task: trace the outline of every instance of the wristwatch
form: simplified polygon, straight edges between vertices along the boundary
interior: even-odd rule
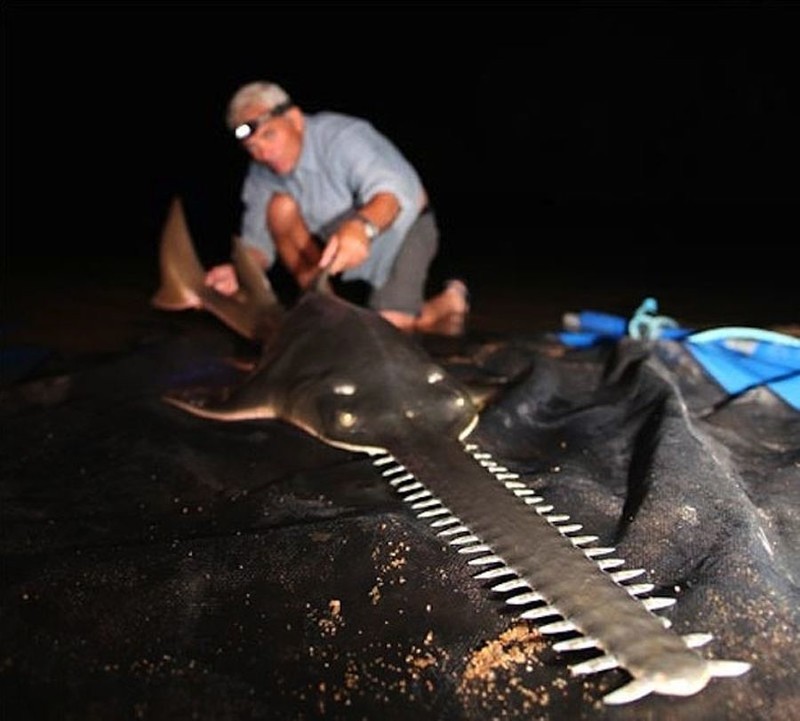
[[[377,225],[363,215],[361,214],[356,214],[354,217],[362,223],[364,227],[367,238],[371,241],[381,232]]]

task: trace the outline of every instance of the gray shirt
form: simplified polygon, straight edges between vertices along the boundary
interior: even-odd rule
[[[344,280],[362,279],[379,288],[384,284],[407,231],[422,209],[425,193],[418,174],[393,143],[365,120],[331,112],[306,114],[303,145],[297,165],[290,174],[281,177],[261,163],[251,161],[243,185],[241,198],[244,204],[241,231],[243,241],[262,250],[272,264],[276,254],[274,242],[266,225],[266,207],[271,196],[277,192],[290,194],[298,204],[309,230],[325,242],[345,218],[379,192],[392,192],[400,202],[400,211],[391,226],[373,240],[369,257],[364,263],[343,273]]]

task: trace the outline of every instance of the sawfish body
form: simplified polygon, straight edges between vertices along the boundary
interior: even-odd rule
[[[480,417],[467,389],[430,358],[416,342],[374,313],[330,294],[323,280],[286,313],[279,305],[264,275],[234,241],[234,258],[242,289],[235,298],[223,297],[203,285],[204,274],[193,248],[180,205],[176,200],[166,224],[161,247],[161,285],[152,303],[165,309],[201,305],[243,335],[263,343],[261,359],[248,378],[222,401],[202,403],[170,394],[165,400],[191,413],[216,420],[277,419],[295,425],[331,445],[369,453],[380,472],[417,514],[476,568],[476,579],[486,582],[525,620],[548,621],[538,629],[543,633],[570,635],[553,646],[562,652],[599,648],[604,653],[570,667],[575,675],[622,667],[633,680],[604,697],[606,703],[626,703],[651,693],[685,696],[700,692],[713,676],[736,676],[748,670],[749,663],[706,659],[694,649],[710,640],[709,634],[676,635],[654,611],[672,605],[675,600],[649,596],[653,584],[628,582],[644,572],[638,569],[620,570],[622,559],[604,558],[614,550],[592,546],[598,537],[580,534],[581,526],[558,514],[525,483],[467,440]]]

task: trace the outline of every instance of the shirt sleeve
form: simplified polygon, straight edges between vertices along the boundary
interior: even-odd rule
[[[330,143],[328,161],[344,178],[351,192],[356,206],[362,205],[379,192],[390,192],[396,196],[402,209],[416,213],[422,194],[422,186],[417,172],[394,144],[365,120],[351,125],[344,129],[336,142]]]

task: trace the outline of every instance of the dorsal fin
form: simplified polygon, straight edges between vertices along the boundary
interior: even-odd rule
[[[238,333],[251,340],[266,341],[273,335],[282,320],[285,311],[274,292],[265,273],[255,262],[238,238],[233,239],[233,260],[240,286],[239,291],[234,296],[226,296],[205,284],[205,271],[197,255],[180,198],[174,197],[162,230],[159,256],[161,285],[151,299],[152,306],[162,310],[205,309],[217,316],[220,320]]]

